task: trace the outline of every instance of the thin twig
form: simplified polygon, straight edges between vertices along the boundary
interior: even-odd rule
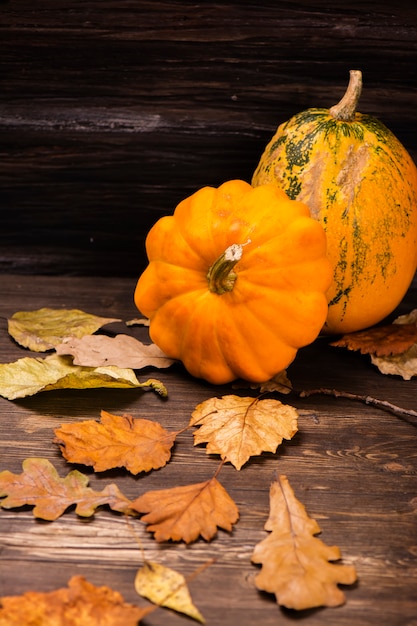
[[[362,402],[368,405],[372,405],[383,410],[388,411],[399,417],[410,417],[417,418],[417,411],[400,407],[387,401],[378,399],[368,395],[360,395],[348,392],[325,388],[318,388],[320,389],[304,390],[299,393],[300,398],[308,397],[314,395],[323,395],[332,396],[336,398],[343,398]]]

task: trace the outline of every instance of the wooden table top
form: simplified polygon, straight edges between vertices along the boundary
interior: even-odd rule
[[[354,400],[322,396],[301,397],[290,395],[279,399],[300,409],[299,432],[276,452],[252,458],[239,472],[228,463],[221,470],[221,482],[239,507],[240,518],[231,533],[220,530],[212,542],[158,544],[138,519],[130,523],[103,506],[91,519],[80,519],[71,509],[53,523],[34,519],[31,508],[0,510],[0,596],[20,594],[28,590],[48,591],[65,586],[72,575],[82,575],[95,585],[108,585],[122,594],[126,601],[143,606],[147,604],[134,590],[134,577],[143,560],[138,538],[146,558],[175,569],[188,576],[213,557],[216,561],[188,583],[194,601],[209,625],[241,626],[291,624],[300,617],[307,626],[379,625],[417,625],[417,422]],[[0,397],[0,468],[20,474],[22,461],[31,455],[49,459],[63,477],[72,469],[53,442],[53,429],[64,423],[98,418],[101,410],[157,420],[170,431],[185,427],[195,406],[203,400],[233,392],[250,396],[252,392],[227,386],[217,388],[188,376],[179,365],[166,370],[152,370],[152,375],[165,383],[170,397],[165,401],[152,392],[125,390],[52,391],[12,402]],[[298,498],[321,527],[321,538],[326,544],[340,546],[344,563],[355,565],[359,582],[345,589],[346,603],[340,607],[313,610],[297,614],[279,607],[272,595],[257,591],[253,582],[259,568],[250,562],[253,549],[267,535],[264,526],[268,514],[270,485],[275,473],[286,474]],[[132,300],[135,279],[0,275],[0,360],[7,363],[27,354],[8,336],[6,319],[18,310],[33,310],[41,307],[78,308],[95,314],[127,320],[138,315]],[[313,345],[300,351],[287,373],[295,389],[330,388],[378,398],[415,411],[417,380],[408,381],[380,374],[365,356],[329,346],[328,339],[318,339]],[[209,479],[218,467],[218,457],[207,455],[204,446],[194,446],[191,430],[178,437],[170,463],[163,469],[134,477],[124,470],[107,471],[99,475],[85,467],[79,468],[89,476],[92,488],[100,489],[113,481],[132,500],[148,490],[177,486]],[[148,626],[186,624],[189,619],[159,608],[142,622]],[[417,291],[411,289],[397,312],[404,313],[417,306]],[[144,328],[134,327],[127,331],[143,339]]]

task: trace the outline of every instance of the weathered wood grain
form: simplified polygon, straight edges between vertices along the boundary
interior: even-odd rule
[[[300,408],[299,430],[295,437],[281,446],[277,454],[265,454],[250,461],[238,473],[230,464],[223,467],[218,477],[240,509],[240,518],[231,534],[220,531],[212,542],[199,541],[188,546],[166,543],[158,545],[138,519],[130,522],[102,507],[91,520],[81,520],[70,510],[53,524],[35,520],[30,510],[0,510],[0,595],[21,593],[29,589],[48,590],[65,585],[71,576],[80,573],[96,584],[107,584],[120,591],[129,602],[144,603],[134,592],[133,579],[143,557],[160,562],[189,575],[212,557],[216,562],[189,582],[194,600],[210,625],[243,626],[289,624],[300,618],[309,626],[347,626],[353,624],[376,626],[412,626],[417,614],[417,490],[416,421],[396,418],[390,413],[346,399],[318,396],[302,399],[293,395],[280,398]],[[166,383],[170,396],[165,402],[151,392],[117,390],[64,391],[46,392],[14,402],[0,398],[0,467],[20,474],[22,461],[29,456],[42,456],[53,462],[62,477],[71,469],[53,442],[54,428],[64,423],[99,417],[100,409],[158,420],[169,430],[184,428],[194,407],[203,400],[228,393],[248,394],[248,390],[231,386],[215,387],[189,377],[178,365],[169,370],[150,371]],[[346,592],[347,602],[342,608],[311,611],[298,616],[277,606],[273,597],[257,592],[253,582],[258,568],[249,562],[254,546],[265,537],[269,487],[275,472],[286,474],[297,495],[322,528],[321,540],[341,548],[344,562],[355,564],[360,581]],[[130,319],[136,316],[132,295],[135,283],[134,279],[24,276],[0,276],[0,362],[12,361],[27,353],[7,336],[6,318],[16,311],[44,306],[75,307],[100,315]],[[287,372],[295,389],[311,389],[323,386],[369,395],[415,410],[417,383],[380,375],[362,355],[330,347],[326,339],[318,339],[313,345],[301,351]],[[209,478],[217,470],[219,458],[207,455],[203,446],[194,447],[192,431],[185,431],[178,437],[171,462],[162,470],[135,477],[120,469],[97,475],[90,468],[78,467],[89,476],[92,488],[101,489],[112,481],[131,499],[148,490],[187,484]],[[185,618],[158,610],[145,621],[149,626],[185,624]],[[406,312],[417,305],[417,290],[411,290],[397,312]],[[146,330],[135,327],[128,331],[143,338]]]
[[[355,2],[304,0],[248,2],[139,2],[44,0],[36,5],[26,0],[1,3],[0,34],[0,186],[1,194],[0,271],[44,274],[136,276],[144,266],[144,236],[159,216],[171,212],[181,199],[205,185],[217,185],[229,178],[250,179],[263,148],[278,125],[303,108],[333,105],[341,96],[348,81],[348,69],[361,68],[365,83],[360,110],[380,117],[408,148],[413,157],[417,158],[417,133],[416,118],[417,14],[411,3]]]

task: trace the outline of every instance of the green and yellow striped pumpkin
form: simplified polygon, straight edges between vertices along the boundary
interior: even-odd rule
[[[328,256],[333,268],[333,282],[327,294],[329,306],[327,321],[323,330],[328,333],[348,333],[374,325],[390,314],[401,301],[411,283],[417,268],[417,169],[406,149],[387,127],[374,117],[356,112],[362,85],[362,73],[352,69],[348,88],[342,100],[330,109],[312,108],[297,114],[288,121],[280,125],[272,139],[266,147],[253,176],[253,187],[271,182],[283,189],[291,199],[296,199],[308,205],[312,215],[324,226],[327,236]]]

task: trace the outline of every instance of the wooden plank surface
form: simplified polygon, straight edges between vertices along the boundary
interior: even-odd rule
[[[300,618],[308,626],[386,626],[415,626],[417,622],[417,489],[416,420],[399,419],[388,412],[355,401],[319,396],[302,399],[294,395],[280,398],[300,409],[299,432],[276,453],[254,458],[238,472],[230,464],[223,467],[218,478],[240,508],[240,519],[231,534],[221,531],[211,543],[200,540],[188,546],[169,543],[157,544],[138,519],[128,525],[124,518],[103,508],[90,520],[81,520],[70,510],[54,523],[36,521],[30,510],[0,510],[0,595],[19,594],[29,589],[47,591],[65,585],[72,575],[81,574],[97,585],[106,584],[121,592],[127,601],[144,605],[132,587],[135,573],[142,561],[141,543],[146,558],[174,568],[188,576],[210,558],[217,560],[189,583],[194,600],[210,626],[240,626],[292,624]],[[11,402],[0,397],[0,468],[20,473],[22,460],[31,455],[50,459],[63,477],[72,467],[62,458],[53,438],[53,429],[61,424],[98,418],[101,410],[158,420],[170,431],[185,427],[196,404],[208,398],[228,393],[253,394],[247,390],[212,386],[191,378],[178,365],[170,369],[151,372],[166,383],[170,396],[165,402],[153,393],[128,390],[54,391]],[[264,527],[268,512],[268,491],[275,472],[287,475],[297,496],[321,526],[323,542],[341,547],[343,562],[356,565],[359,583],[346,590],[346,605],[336,609],[322,609],[296,615],[277,606],[272,596],[258,592],[253,584],[258,568],[249,561],[255,545],[267,536]],[[27,354],[8,337],[6,319],[17,310],[33,310],[42,306],[77,308],[101,315],[130,319],[137,315],[132,298],[135,279],[0,275],[0,362],[10,362]],[[372,396],[415,411],[417,380],[406,381],[378,373],[365,357],[329,346],[327,339],[318,339],[313,345],[301,351],[287,372],[296,390],[326,387]],[[135,477],[120,469],[97,475],[85,467],[78,467],[90,476],[90,485],[99,490],[112,481],[131,499],[149,490],[187,484],[210,478],[218,467],[218,457],[207,456],[204,447],[194,447],[191,430],[179,435],[171,461],[164,469]],[[186,624],[187,619],[159,609],[144,621],[148,626]],[[411,290],[397,312],[404,313],[417,306],[417,290]],[[144,339],[144,329],[133,328],[131,333]]]
[[[136,275],[144,265],[143,236],[160,215],[172,212],[178,202],[204,185],[218,185],[230,178],[249,180],[263,149],[280,122],[311,106],[331,107],[341,97],[347,84],[349,69],[362,69],[365,80],[359,110],[379,117],[400,139],[415,159],[417,155],[417,13],[412,2],[298,0],[250,2],[217,2],[101,0],[15,0],[1,3],[0,30],[0,191],[1,195],[0,268],[3,272],[81,275]]]

